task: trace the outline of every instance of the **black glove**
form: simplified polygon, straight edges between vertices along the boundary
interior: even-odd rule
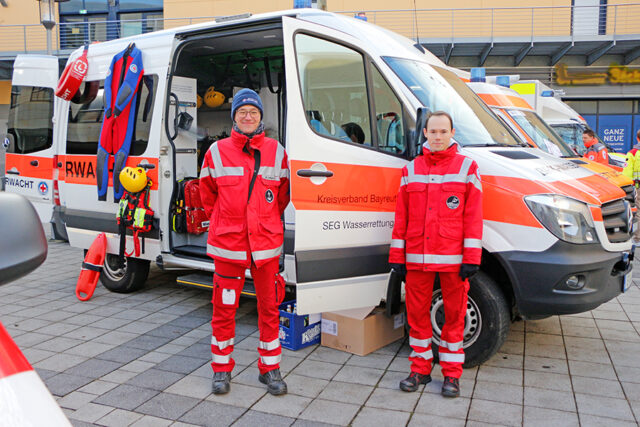
[[[401,277],[405,278],[407,273],[406,266],[405,264],[397,263],[390,263],[390,266],[392,270],[396,272],[396,274],[400,275]]]
[[[463,281],[464,280],[470,278],[476,274],[479,271],[480,267],[479,265],[471,264],[461,264],[459,275]]]

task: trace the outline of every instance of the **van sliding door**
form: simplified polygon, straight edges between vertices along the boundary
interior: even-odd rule
[[[294,18],[283,17],[287,99],[286,140],[291,172],[291,197],[295,213],[295,244],[297,308],[299,313],[314,313],[378,305],[386,291],[389,269],[387,262],[401,167],[406,163],[403,153],[402,107],[380,73],[369,61],[360,41],[336,30]]]

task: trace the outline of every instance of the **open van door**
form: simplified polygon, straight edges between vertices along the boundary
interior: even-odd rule
[[[58,59],[52,56],[40,55],[17,55],[14,65],[10,106],[6,138],[5,190],[26,196],[36,209],[42,222],[47,223],[51,221],[53,210],[53,182],[55,147],[53,143],[54,127],[54,106],[59,102],[54,95],[58,79]]]
[[[286,119],[286,147],[290,162],[292,204],[295,210],[295,251],[297,308],[299,313],[313,313],[376,306],[385,297],[389,276],[388,256],[402,166],[407,163],[403,104],[364,51],[357,47],[363,44],[347,34],[305,20],[283,17],[283,31],[287,98]],[[348,134],[351,124],[358,124],[359,132]]]

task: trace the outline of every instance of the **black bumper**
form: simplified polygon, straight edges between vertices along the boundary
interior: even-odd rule
[[[518,311],[524,317],[537,317],[585,312],[593,309],[617,296],[621,293],[625,274],[631,270],[631,262],[626,254],[615,252],[605,252],[600,245],[577,245],[559,241],[544,252],[501,252],[496,254],[507,271],[512,283]],[[565,283],[570,276],[577,276],[585,286],[578,289],[572,289]]]

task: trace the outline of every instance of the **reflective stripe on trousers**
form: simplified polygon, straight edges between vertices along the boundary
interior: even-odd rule
[[[431,360],[433,357],[432,350],[428,350],[424,352],[418,352],[414,351],[410,354],[409,358],[414,358],[418,357],[427,360]]]
[[[279,348],[280,347],[280,343],[279,338],[276,338],[275,340],[268,342],[259,341],[259,345],[258,347],[259,349],[268,350],[274,350]]]
[[[426,348],[430,346],[431,340],[430,338],[424,339],[420,339],[410,336],[409,338],[409,342],[410,346],[417,346]]]
[[[218,364],[226,364],[230,363],[230,355],[224,355],[212,354],[212,359],[213,363]]]
[[[440,352],[439,354],[439,358],[440,362],[460,363],[460,364],[464,363],[465,359],[465,357],[464,353],[450,353]]]
[[[449,343],[443,340],[441,340],[440,345],[440,347],[445,348],[447,348],[449,351],[456,352],[463,348],[463,341],[461,341],[454,343]]]
[[[231,338],[227,340],[222,341],[218,341],[215,336],[212,336],[211,345],[216,346],[219,348],[217,349],[223,350],[229,346],[233,346],[234,344],[234,338]]]
[[[279,355],[271,356],[260,356],[260,358],[261,362],[265,365],[276,365],[280,363],[281,359],[281,354],[277,354]]]

